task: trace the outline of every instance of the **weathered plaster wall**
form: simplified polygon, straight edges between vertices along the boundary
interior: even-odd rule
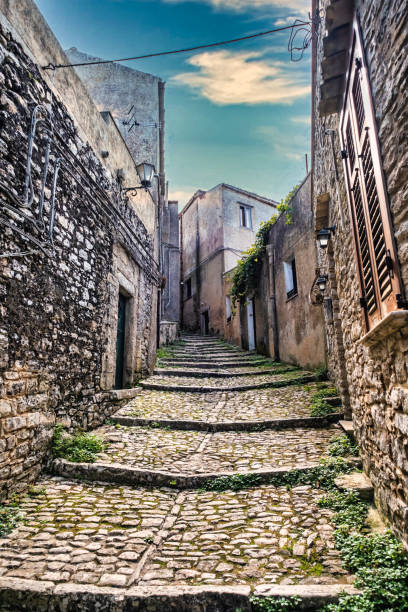
[[[11,490],[22,488],[36,476],[47,453],[53,425],[57,421],[76,427],[90,428],[99,424],[115,410],[104,374],[103,358],[113,332],[106,321],[114,319],[118,304],[110,298],[120,285],[128,286],[138,297],[139,308],[133,314],[132,324],[138,331],[139,343],[130,354],[131,367],[146,372],[152,367],[156,334],[155,302],[158,276],[153,255],[153,238],[128,201],[121,198],[116,173],[118,166],[134,171],[133,161],[115,126],[103,120],[73,70],[56,75],[57,86],[51,90],[37,63],[64,61],[63,53],[35,6],[28,0],[1,3],[0,60],[0,81],[2,88],[0,103],[0,191],[1,225],[0,254],[29,251],[24,257],[0,257],[0,448],[0,498]],[[30,208],[21,208],[31,116],[35,104],[42,104],[50,115],[53,132],[49,171],[45,186],[44,231],[34,222],[38,215],[46,136],[44,123],[38,126],[33,152],[32,167],[33,202]],[[50,220],[53,163],[59,155],[61,162],[56,188],[53,248],[49,243],[42,252],[29,238],[45,243]],[[146,200],[145,218],[155,218],[155,209],[149,195]],[[103,165],[99,157],[101,148],[112,148],[109,164]],[[84,139],[86,126],[91,126],[89,141]],[[69,108],[62,102],[66,91]]]
[[[327,193],[329,198],[329,223],[337,226],[336,235],[332,241],[333,255],[332,262],[321,259],[321,267],[332,268],[330,290],[338,302],[338,317],[344,349],[344,357],[341,348],[336,352],[337,342],[334,327],[327,326],[329,341],[329,364],[340,388],[344,389],[347,381],[354,425],[363,456],[364,466],[373,481],[380,507],[391,521],[395,530],[408,542],[408,377],[407,370],[408,328],[393,331],[387,338],[370,347],[361,342],[365,329],[359,301],[360,295],[349,212],[344,182],[338,135],[338,114],[323,118],[316,115],[314,128],[315,148],[314,171],[314,206],[318,204],[318,198]],[[356,3],[361,15],[362,32],[371,82],[383,164],[403,281],[408,281],[408,210],[407,206],[408,150],[408,120],[406,92],[408,83],[406,37],[408,22],[408,1],[395,0],[385,3],[380,0]],[[316,108],[319,101],[320,64],[322,56],[322,31],[319,37],[317,51],[317,87],[315,93]],[[333,129],[335,154],[340,176],[337,181],[327,129]],[[342,378],[342,367],[346,376]]]
[[[288,205],[292,210],[292,221],[287,225],[285,215],[281,215],[270,231],[269,242],[272,248],[274,284],[274,290],[269,287],[270,295],[275,294],[277,315],[279,352],[282,362],[297,363],[303,367],[314,367],[325,365],[326,357],[323,316],[321,305],[312,305],[309,296],[315,279],[316,261],[316,242],[314,233],[310,185],[311,179],[309,174]],[[285,282],[284,263],[295,259],[297,282],[297,294],[288,300]],[[269,323],[270,334],[268,343],[269,353],[273,356],[273,328]],[[262,302],[267,305],[268,296],[264,294]]]

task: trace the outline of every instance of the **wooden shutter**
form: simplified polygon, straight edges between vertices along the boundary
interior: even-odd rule
[[[365,311],[367,327],[371,328],[390,312],[398,308],[396,295],[401,293],[398,267],[381,159],[371,92],[359,25],[356,18],[353,27],[351,54],[344,105],[340,122],[340,130],[347,186],[355,240],[362,296],[361,303]]]

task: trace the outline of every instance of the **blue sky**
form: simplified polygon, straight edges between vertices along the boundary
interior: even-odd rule
[[[206,51],[126,63],[130,67],[160,76],[166,83],[166,167],[171,195],[183,205],[196,189],[209,189],[222,181],[279,200],[305,176],[305,153],[309,153],[310,77],[310,50],[306,51],[304,58],[298,63],[291,62],[287,49],[288,31],[263,38]],[[108,59],[208,43],[254,33],[290,23],[297,17],[306,18],[309,8],[309,0],[64,0],[37,0],[37,4],[64,48],[75,46],[81,51]]]

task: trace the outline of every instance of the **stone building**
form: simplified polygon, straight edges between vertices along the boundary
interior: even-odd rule
[[[160,345],[168,344],[173,342],[177,339],[179,331],[180,315],[180,255],[179,234],[178,201],[169,201],[163,211],[162,234],[162,268],[165,285],[162,292],[161,311],[160,334]]]
[[[276,211],[277,203],[272,200],[226,184],[220,184],[208,191],[198,190],[179,214],[180,223],[181,269],[182,294],[181,299],[181,322],[184,329],[209,334],[224,335],[228,304],[224,300],[223,275],[234,267],[242,254],[253,243],[256,232],[262,222],[268,221]]]
[[[124,189],[141,185],[135,162],[140,162],[136,143],[131,150],[108,109],[97,108],[85,86],[72,68],[46,69],[50,65],[69,64],[69,60],[33,2],[29,0],[0,0],[0,132],[0,423],[1,433],[0,496],[22,487],[36,477],[46,456],[54,424],[61,422],[72,428],[91,428],[103,422],[115,409],[114,402],[134,393],[132,386],[140,374],[151,370],[154,363],[158,332],[157,322],[158,296],[162,282],[159,261],[159,224],[161,199],[153,188],[128,192]],[[159,158],[158,167],[162,169],[160,143],[155,129],[151,161]],[[160,107],[158,79],[149,77],[155,84],[155,109]],[[148,141],[152,133],[149,129],[145,136]]]
[[[350,411],[355,433],[360,446],[365,470],[373,482],[379,507],[408,546],[408,310],[406,298],[406,284],[408,280],[408,216],[407,199],[408,157],[407,54],[408,2],[404,0],[381,1],[315,0],[312,14],[323,15],[320,24],[315,24],[313,55],[313,200],[316,231],[329,236],[327,249],[319,249],[319,267],[327,282],[325,297],[332,303],[331,318],[325,312],[329,367],[343,396],[343,403]]]
[[[282,212],[270,230],[257,289],[253,294],[246,296],[245,303],[238,304],[234,314],[226,317],[224,335],[227,340],[246,349],[250,348],[250,337],[254,337],[256,351],[270,356],[276,360],[312,368],[325,365],[326,359],[325,338],[322,311],[322,301],[315,289],[316,271],[317,266],[313,217],[311,207],[311,176],[308,175],[288,203],[290,210],[290,223],[287,222],[286,212]],[[231,289],[231,273],[224,274],[224,292],[227,303]]]

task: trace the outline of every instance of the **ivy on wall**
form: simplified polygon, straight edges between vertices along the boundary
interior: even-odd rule
[[[234,308],[237,302],[244,302],[246,296],[255,290],[258,285],[262,264],[262,258],[265,252],[269,232],[272,227],[280,216],[284,213],[286,220],[286,224],[292,223],[292,208],[288,205],[299,187],[298,183],[281,201],[277,208],[277,213],[272,216],[268,221],[262,222],[259,229],[256,234],[255,243],[246,251],[243,254],[232,274],[232,285],[230,293]]]

